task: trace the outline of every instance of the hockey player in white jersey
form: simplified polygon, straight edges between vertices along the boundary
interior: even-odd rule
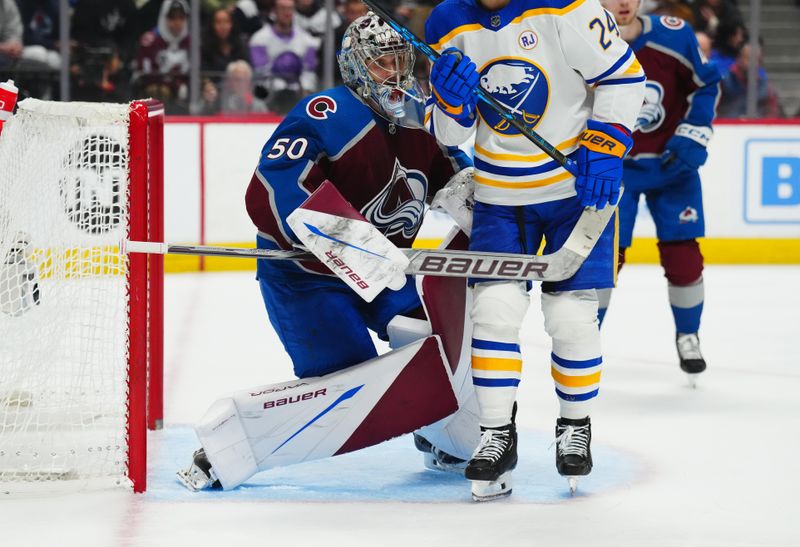
[[[446,0],[435,8],[426,24],[426,41],[441,54],[432,67],[431,82],[437,105],[429,121],[430,129],[444,145],[459,145],[475,137],[475,202],[470,250],[535,254],[544,237],[546,254],[560,248],[585,206],[614,206],[619,200],[623,158],[632,144],[630,134],[643,100],[645,76],[632,50],[620,36],[613,18],[596,0]],[[561,412],[556,424],[556,462],[559,473],[569,478],[572,492],[578,477],[592,471],[590,407],[598,392],[602,359],[597,318],[597,288],[613,287],[616,272],[615,223],[610,223],[591,254],[572,279],[542,285],[542,306],[546,330],[552,339],[551,368]],[[474,281],[472,375],[480,410],[482,440],[465,470],[477,502],[510,494],[510,475],[517,463],[515,400],[522,369],[519,331],[530,301],[524,283]],[[475,96],[478,86],[578,164],[577,177],[534,147],[520,132]]]

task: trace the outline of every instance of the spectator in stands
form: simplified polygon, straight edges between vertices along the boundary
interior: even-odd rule
[[[109,40],[105,43],[99,43],[92,47],[87,47],[80,50],[81,57],[75,58],[71,68],[71,99],[76,101],[99,102],[123,102],[131,99],[130,90],[127,84],[127,72],[123,78],[122,62],[115,42]]]
[[[719,25],[716,36],[713,42],[712,54],[710,60],[716,62],[723,77],[726,75],[736,60],[742,47],[748,38],[748,35],[744,24],[740,21],[731,20]]]
[[[262,113],[267,111],[267,106],[264,100],[254,95],[253,78],[253,71],[249,64],[241,59],[230,63],[227,67],[220,98],[221,114],[232,114],[239,115],[253,113]]]
[[[298,89],[305,93],[315,91],[317,84],[317,56],[319,41],[297,26],[294,20],[294,0],[275,0],[274,23],[265,26],[253,35],[250,41],[250,54],[256,74],[267,82],[267,86],[271,91],[288,88]]]
[[[736,5],[732,0],[695,0],[692,4],[694,15],[694,24],[693,26],[696,31],[704,31],[711,39],[716,39],[719,26],[730,25],[737,23],[742,24],[743,20],[742,14]]]
[[[189,31],[188,27],[189,7],[186,0],[165,0],[162,5],[157,28],[144,34],[140,40],[135,62],[134,87],[138,94],[150,95],[163,101],[168,114],[188,111],[188,79],[190,63],[189,58]]]
[[[59,9],[58,0],[17,0],[19,7],[23,29],[23,42],[24,46],[22,57],[38,63],[50,70],[56,70],[60,68],[61,56],[57,48],[57,44],[59,36]]]
[[[750,44],[745,44],[740,50],[733,65],[722,81],[722,95],[718,108],[718,117],[726,117],[735,118],[747,116],[747,104],[748,70],[750,59]],[[756,117],[763,118],[778,118],[784,116],[777,93],[768,81],[766,73],[761,65],[762,57],[761,49],[759,46],[756,56],[756,61],[759,65],[757,73],[757,106]]]
[[[132,59],[136,41],[140,35],[136,31],[137,11],[133,0],[77,0],[74,5],[74,9],[71,21],[71,37],[77,44],[77,51],[84,47],[95,48],[99,47],[106,48],[112,41],[122,60],[126,62]]]
[[[206,74],[213,82],[221,82],[223,74],[231,62],[240,60],[250,62],[249,50],[244,37],[237,27],[233,20],[231,10],[224,8],[218,8],[212,12],[205,30],[201,44],[201,67],[202,71],[213,74]]]
[[[324,0],[296,0],[295,15],[295,20],[298,26],[313,36],[318,38],[324,35],[327,22],[327,10],[324,9]],[[338,12],[334,10],[331,14],[332,26],[335,29],[341,25],[342,19]]]
[[[23,30],[21,18],[18,7],[14,0],[0,0],[0,69],[10,68],[15,65],[21,57],[23,44],[22,40],[23,36]]]
[[[274,7],[274,0],[238,0],[232,12],[233,18],[236,24],[248,38],[263,27],[265,23],[271,22],[270,16]]]

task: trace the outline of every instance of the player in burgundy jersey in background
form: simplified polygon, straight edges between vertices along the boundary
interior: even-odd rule
[[[693,29],[682,19],[666,16],[637,16],[640,0],[602,0],[603,6],[613,14],[623,37],[631,46],[647,75],[645,102],[636,124],[633,149],[624,163],[625,192],[619,203],[620,225],[619,266],[623,266],[626,249],[630,246],[640,197],[644,195],[656,226],[660,258],[668,283],[669,300],[676,325],[676,342],[682,370],[689,374],[691,383],[707,367],[700,350],[698,334],[704,299],[703,258],[696,238],[704,236],[704,219],[699,168],[707,159],[706,147],[712,134],[711,126],[719,96],[720,73],[714,63],[709,63],[700,50]],[[602,323],[610,299],[611,289],[599,290],[599,317]]]

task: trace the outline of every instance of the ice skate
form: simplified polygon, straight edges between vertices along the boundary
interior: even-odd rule
[[[177,476],[179,480],[185,487],[194,492],[206,489],[220,489],[221,485],[214,472],[208,459],[205,454],[204,449],[201,448],[193,453],[193,460],[187,469],[178,471]]]
[[[413,435],[416,448],[423,453],[424,458],[423,462],[426,468],[436,471],[452,472],[462,474],[467,464],[466,460],[461,459],[451,455],[444,451],[437,448],[419,434],[415,433]]]
[[[556,464],[559,474],[567,478],[571,495],[575,494],[579,477],[587,475],[591,472],[593,463],[591,453],[591,423],[589,417],[577,420],[573,420],[565,418],[558,418],[556,428]]]
[[[465,470],[465,477],[472,482],[472,497],[474,501],[488,501],[510,495],[512,491],[511,471],[517,466],[517,434],[514,422],[506,426],[498,428],[490,428],[480,427],[483,433],[479,444]]]
[[[696,387],[698,375],[706,369],[706,363],[700,351],[699,338],[697,333],[678,333],[676,336],[676,345],[680,360],[680,367],[688,376],[691,387]]]

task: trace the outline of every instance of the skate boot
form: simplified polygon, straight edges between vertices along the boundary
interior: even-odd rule
[[[423,453],[425,467],[432,470],[439,471],[453,472],[463,474],[467,462],[433,446],[427,439],[416,433],[413,434],[415,446],[419,451]]]
[[[676,345],[680,360],[680,367],[688,376],[691,387],[696,387],[697,375],[703,372],[706,368],[706,363],[700,351],[699,338],[697,333],[677,333],[676,338]]]
[[[563,418],[558,418],[555,432],[556,438],[556,465],[559,473],[568,479],[570,494],[574,495],[577,489],[577,481],[579,477],[587,475],[591,472],[593,463],[591,453],[591,423],[589,417],[578,420]]]
[[[193,453],[193,461],[187,469],[178,471],[177,476],[179,480],[185,487],[194,492],[197,492],[204,489],[221,489],[221,484],[213,470],[203,448],[201,448]]]
[[[512,491],[511,472],[517,465],[517,436],[515,424],[513,422],[503,427],[497,428],[481,427],[482,435],[479,444],[465,469],[465,477],[472,482],[472,497],[474,501],[487,501],[508,496]]]

